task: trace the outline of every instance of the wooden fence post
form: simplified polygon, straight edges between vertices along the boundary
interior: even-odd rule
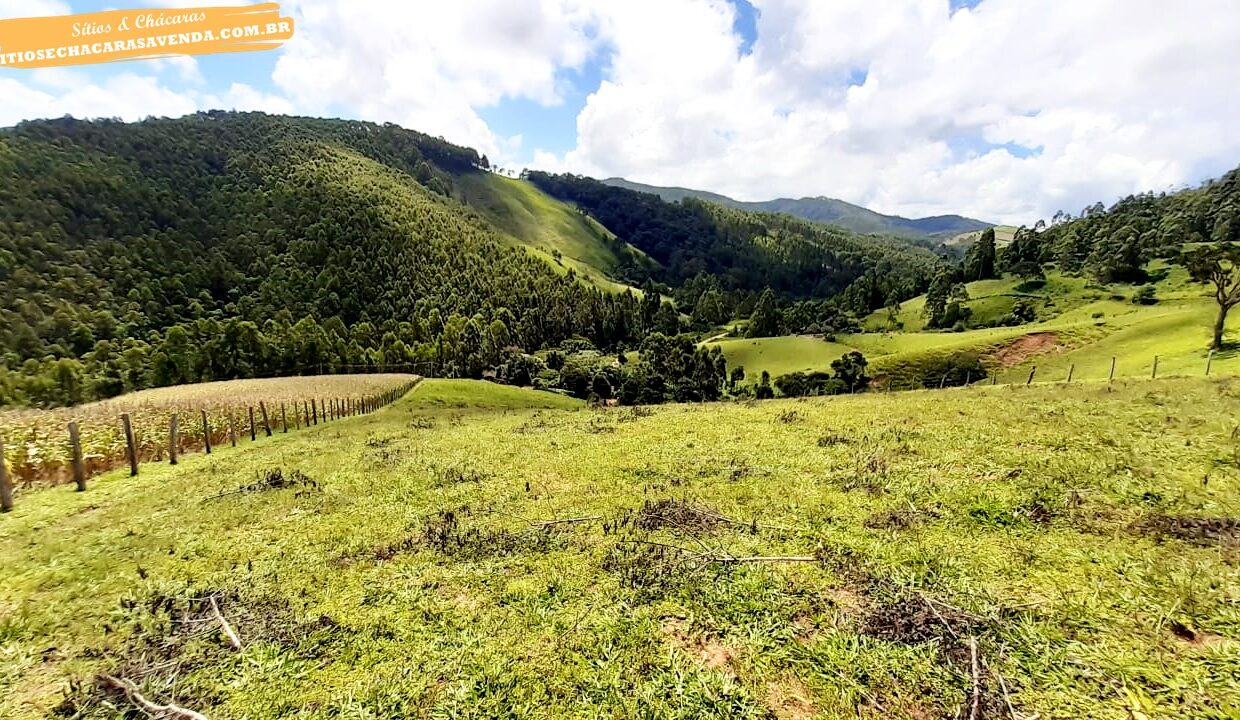
[[[993,386],[997,385],[997,379],[998,373],[996,372],[992,374],[992,381],[991,385]]]
[[[201,412],[201,415],[204,439],[204,449],[206,454],[211,454],[211,438],[207,412],[204,408]]]
[[[178,416],[175,412],[170,418],[169,433],[169,459],[171,465],[177,465],[178,435]]]
[[[1033,366],[1029,375],[1026,385],[1030,385],[1033,381],[1036,371],[1037,367]]]
[[[1151,379],[1156,379],[1157,375],[1159,360],[1159,356],[1155,354],[1153,362],[1153,367],[1151,377]]]
[[[0,437],[0,512],[10,512],[13,506],[12,484],[9,478],[5,456],[4,440]]]
[[[260,401],[260,406],[266,437],[272,437],[272,432],[266,407],[264,401]]]
[[[138,476],[138,459],[135,439],[132,427],[131,419],[129,413],[125,413],[121,416],[123,431],[127,445],[127,457],[130,464],[131,476]]]
[[[310,401],[310,407],[312,414],[313,422],[314,426],[318,424],[318,410],[316,400],[312,398]]]
[[[964,387],[968,387],[971,383],[971,369],[966,372],[965,384],[964,382]]]
[[[282,432],[287,434],[288,430],[287,419],[285,404],[284,402],[281,402],[281,416]]]
[[[76,421],[71,421],[68,425],[68,430],[71,447],[73,474],[77,492],[81,492],[86,490],[86,479],[78,425]]]
[[[1070,364],[1070,366],[1066,380],[1067,384],[1072,382],[1075,366],[1074,364]]]
[[[1113,381],[1115,375],[1116,365],[1116,358],[1117,357],[1113,356],[1111,361],[1110,370],[1108,381],[1109,383]]]
[[[1212,361],[1215,351],[1216,350],[1211,349],[1208,355],[1206,367],[1205,374],[1208,377],[1211,371]]]
[[[252,406],[249,406],[248,410],[249,418],[249,426],[250,430],[251,442],[256,441],[256,432],[254,410]]]
[[[229,433],[231,446],[235,448],[237,444],[237,438],[235,418],[230,409],[229,414]]]

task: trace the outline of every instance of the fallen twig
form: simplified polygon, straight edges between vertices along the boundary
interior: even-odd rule
[[[549,527],[563,524],[567,524],[596,521],[602,520],[603,516],[586,516],[582,517],[557,519],[542,521],[534,521],[529,523],[532,527],[541,528]]]
[[[734,556],[724,551],[715,551],[697,552],[683,547],[645,540],[625,539],[617,542],[627,544],[641,544],[664,548],[676,551],[682,554],[686,560],[697,561],[704,563],[734,564],[741,563],[778,563],[785,562],[802,563],[817,562],[818,558],[814,556]]]
[[[996,670],[992,669],[998,679],[1011,720],[1017,720],[1017,715],[1011,702],[1010,697],[1003,675]]]
[[[931,611],[946,629],[953,639],[959,637],[949,623],[935,607],[933,603],[927,596],[919,594],[924,603]]]
[[[818,558],[814,556],[749,556],[743,557],[721,556],[714,559],[714,561],[724,563],[779,563],[788,562],[792,563],[811,562],[817,562]]]
[[[972,621],[976,623],[983,624],[990,621],[992,619],[981,616],[945,602],[928,596],[921,596],[930,604],[936,604]]]
[[[181,718],[188,720],[209,720],[200,713],[172,704],[160,705],[149,700],[142,695],[131,681],[109,675],[101,675],[102,679],[112,687],[123,692],[133,704],[149,715],[162,718],[170,717]]]
[[[979,671],[977,641],[976,637],[970,637],[970,645],[972,676],[972,692],[971,707],[969,716],[970,720],[975,720],[978,711],[980,695],[979,682]]]
[[[242,644],[239,637],[228,622],[221,612],[217,602],[216,598],[213,594],[209,599],[209,602],[214,615],[222,627],[228,639],[231,646],[238,651],[242,650]]]

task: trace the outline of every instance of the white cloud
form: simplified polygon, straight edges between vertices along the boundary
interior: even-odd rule
[[[964,213],[996,220],[1030,221],[1062,207],[1074,211],[1095,200],[1190,183],[1240,163],[1240,84],[1235,81],[1240,59],[1240,6],[1229,0],[1192,0],[1174,8],[1156,0],[1096,0],[1087,3],[986,0],[974,9],[951,13],[946,0],[833,0],[759,0],[758,38],[750,56],[740,56],[730,5],[709,0],[665,0],[656,7],[633,3],[604,8],[601,28],[614,50],[611,73],[578,117],[578,146],[560,159],[539,155],[536,163],[598,175],[620,174],[642,181],[702,187],[756,200],[781,195],[829,195],[901,214]],[[988,149],[984,142],[1037,149],[1030,157],[1013,156],[1005,149]],[[864,85],[847,87],[854,70],[866,72]],[[982,149],[952,151],[952,145]]]
[[[506,98],[521,98],[552,106],[560,101],[557,71],[583,64],[590,49],[585,24],[589,17],[570,0],[541,0],[534,2],[479,0],[466,3],[412,3],[395,0],[369,3],[363,8],[351,2],[314,2],[295,0],[282,5],[296,20],[295,42],[290,42],[279,59],[273,78],[277,86],[303,111],[314,114],[343,114],[356,118],[392,122],[471,145],[500,159],[515,140],[497,137],[477,112]]]
[[[201,99],[200,106],[204,108],[246,111],[260,111],[275,114],[294,114],[293,105],[286,99],[280,96],[264,93],[246,84],[234,82],[223,96],[208,95]]]
[[[282,97],[264,93],[246,84],[234,83],[222,94],[207,94],[194,90],[184,91],[171,89],[157,77],[125,72],[95,81],[79,69],[51,68],[31,71],[29,83],[0,76],[0,96],[7,101],[0,105],[0,127],[10,126],[29,118],[50,118],[72,115],[79,118],[118,117],[127,121],[136,121],[149,116],[176,117],[206,109],[253,110],[288,114],[294,111],[292,104]]]
[[[10,126],[24,119],[58,117],[68,114],[81,118],[116,117],[132,121],[148,116],[178,116],[194,112],[199,108],[194,99],[163,86],[155,78],[126,73],[112,76],[98,83],[92,82],[84,75],[70,71],[59,71],[54,75],[44,74],[42,78],[54,78],[54,82],[43,88],[36,88],[14,79],[0,77],[0,93],[7,101],[0,106],[0,126]]]
[[[0,81],[0,125],[31,117],[174,115],[214,107],[350,117],[396,123],[476,147],[506,167],[533,158],[532,166],[713,190],[748,199],[824,194],[905,216],[958,212],[992,220],[1026,222],[1133,192],[1186,185],[1240,164],[1240,4],[1232,0],[1187,0],[1173,7],[1160,0],[984,0],[974,8],[951,12],[948,0],[758,0],[758,38],[748,55],[734,29],[736,10],[728,0],[483,0],[448,4],[377,0],[362,7],[344,0],[286,0],[282,8],[297,20],[295,38],[280,51],[273,77],[278,96],[238,82],[222,92],[207,91],[196,59],[132,63],[92,84],[78,70],[47,70]],[[483,119],[486,110],[514,98],[554,107],[565,97],[565,72],[601,61],[603,79],[578,114],[575,147],[557,155],[537,148],[530,132],[504,138]],[[66,11],[65,3],[0,0],[0,16]]]

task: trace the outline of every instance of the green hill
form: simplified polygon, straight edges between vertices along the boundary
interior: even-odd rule
[[[654,266],[641,252],[622,242],[595,220],[568,205],[548,196],[531,183],[490,173],[467,173],[454,177],[456,196],[513,240],[528,247],[535,253],[555,266],[566,270],[570,268],[596,286],[613,291],[621,291],[628,288],[614,279],[621,266],[626,264]]]
[[[551,196],[577,205],[616,234],[619,239],[639,249],[662,266],[657,278],[675,287],[705,275],[713,275],[724,291],[760,292],[767,287],[784,296],[798,298],[827,298],[844,292],[868,274],[881,280],[890,291],[908,293],[909,288],[924,288],[939,261],[932,252],[892,238],[864,236],[851,231],[810,222],[782,214],[741,210],[690,198],[671,204],[655,195],[606,184],[589,178],[531,172],[528,179]]]
[[[716,193],[677,187],[661,187],[632,182],[621,178],[609,178],[601,182],[612,186],[656,195],[668,202],[678,202],[687,198],[703,200],[735,209],[762,212],[784,213],[808,221],[834,225],[864,234],[884,234],[920,240],[932,246],[943,239],[969,232],[980,232],[991,224],[957,215],[939,216],[913,219],[882,214],[841,200],[824,197],[785,198],[754,202],[738,201]]]
[[[480,169],[477,153],[394,125],[214,112],[138,123],[62,120],[24,123],[0,135],[0,403],[65,404],[148,386],[250,376],[400,367],[422,373],[476,375],[511,344],[535,349],[581,335],[603,348],[639,339],[637,297],[600,292],[620,288],[606,277],[620,253],[635,256],[575,212],[524,183],[499,179]],[[565,269],[546,253],[559,249],[587,283],[565,279]],[[478,210],[457,200],[476,199]]]
[[[543,395],[475,382],[424,381],[410,396],[375,413],[216,451],[99,476],[81,493],[56,488],[24,492],[0,520],[0,716],[10,719],[140,717],[134,703],[102,677],[131,681],[151,703],[173,703],[213,719],[430,717],[529,720],[574,717],[727,718],[949,718],[979,697],[979,717],[1221,718],[1237,706],[1236,527],[1240,498],[1235,420],[1240,414],[1236,382],[1194,379],[998,388],[608,410],[546,410]]]

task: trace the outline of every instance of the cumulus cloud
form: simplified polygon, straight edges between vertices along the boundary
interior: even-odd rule
[[[1162,0],[983,0],[973,7],[953,10],[948,0],[755,0],[757,37],[750,47],[736,32],[737,9],[731,0],[480,0],[450,4],[376,0],[363,8],[343,0],[286,0],[282,7],[297,20],[296,36],[280,53],[272,78],[277,95],[241,83],[209,94],[192,58],[127,70],[92,84],[71,70],[0,79],[0,123],[58,114],[140,117],[219,107],[350,117],[399,124],[476,147],[497,162],[709,189],[745,199],[825,195],[906,216],[959,212],[995,221],[1026,222],[1133,192],[1174,188],[1219,174],[1240,163],[1240,41],[1240,5],[1233,0],[1188,0],[1171,7]],[[597,65],[602,80],[576,112],[576,137],[567,152],[550,152],[520,135],[502,137],[483,119],[488,110],[513,100],[561,108],[576,70]],[[0,0],[0,15],[27,14],[28,1]],[[64,12],[64,2],[38,0],[39,11]]]
[[[590,14],[571,0],[512,2],[508,0],[475,0],[465,3],[412,3],[395,0],[368,3],[364,9],[351,2],[315,2],[296,0],[283,5],[296,21],[296,39],[280,56],[273,77],[277,86],[304,111],[315,114],[341,113],[354,118],[392,122],[474,146],[501,159],[520,140],[497,137],[477,111],[508,99],[526,99],[549,106],[561,102],[560,71],[581,66],[592,50],[586,27]]]
[[[563,157],[537,155],[539,163],[600,175],[617,174],[649,182],[704,187],[752,200],[778,195],[830,195],[885,211],[912,215],[957,212],[1017,223],[1132,192],[1179,187],[1240,163],[1240,83],[1233,82],[1240,60],[1240,6],[1228,0],[1196,0],[1175,7],[1151,0],[1097,0],[1088,3],[991,0],[953,12],[946,0],[833,0],[758,0],[757,40],[746,56],[732,30],[733,7],[708,0],[666,0],[658,5],[680,19],[671,38],[659,32],[630,32],[624,19],[602,24],[613,46],[612,72],[578,117],[578,145]],[[628,3],[622,13],[644,11]]]
[[[206,109],[259,110],[274,113],[293,113],[293,105],[284,98],[262,92],[246,84],[234,83],[224,93],[214,94],[173,89],[156,76],[125,72],[100,80],[91,78],[82,71],[64,68],[48,68],[31,72],[28,82],[0,76],[0,96],[7,101],[0,105],[0,127],[12,126],[24,119],[60,117],[66,115],[82,118],[120,118],[127,121],[137,121],[149,116],[176,117]]]

